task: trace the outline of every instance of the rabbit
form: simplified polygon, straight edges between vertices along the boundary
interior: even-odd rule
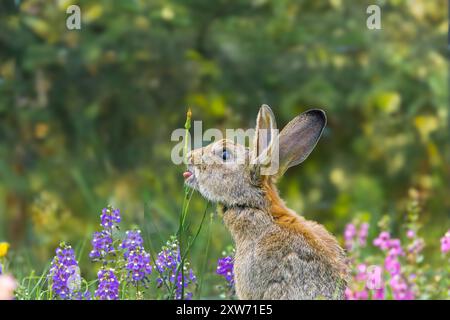
[[[287,169],[304,161],[314,148],[318,141],[326,124],[326,116],[323,110],[315,109],[304,112],[288,123],[275,139],[276,125],[274,114],[268,105],[262,105],[257,116],[255,137],[252,149],[225,139],[215,142],[205,147],[192,150],[188,153],[187,171],[183,175],[187,186],[196,190],[205,198],[222,206],[224,224],[230,232],[235,243],[234,269],[236,294],[239,299],[263,300],[344,299],[348,271],[345,254],[335,238],[320,224],[307,220],[287,207],[280,197],[275,184]],[[275,140],[278,148],[278,171],[265,174],[262,169],[275,148]],[[269,132],[264,140],[261,132]]]

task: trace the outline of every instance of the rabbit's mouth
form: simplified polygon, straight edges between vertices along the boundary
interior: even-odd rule
[[[192,172],[188,170],[189,171],[185,171],[183,174],[184,179],[187,180],[194,174]]]
[[[188,168],[183,174],[183,176],[185,180],[185,184],[186,184],[190,187],[195,187],[195,178],[194,171],[192,168]]]

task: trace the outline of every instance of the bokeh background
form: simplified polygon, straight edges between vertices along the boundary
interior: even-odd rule
[[[384,215],[389,215],[393,231],[404,221],[410,189],[418,193],[422,207],[420,216],[431,262],[435,260],[431,252],[439,252],[439,239],[449,227],[450,207],[450,150],[447,57],[448,8],[445,0],[348,1],[344,0],[216,0],[89,1],[7,0],[0,3],[0,240],[11,242],[14,270],[41,272],[49,263],[60,240],[65,240],[84,250],[80,258],[85,277],[95,277],[95,269],[87,267],[91,233],[98,227],[100,209],[110,203],[121,209],[125,226],[136,225],[145,230],[146,241],[157,249],[176,231],[183,198],[183,167],[174,165],[170,160],[172,131],[184,125],[187,107],[192,109],[194,120],[202,120],[204,128],[252,128],[261,103],[271,104],[281,127],[298,114],[314,106],[326,109],[329,124],[316,149],[302,165],[289,171],[279,185],[289,206],[306,217],[320,222],[339,237],[347,222],[358,218],[375,224]],[[214,273],[217,259],[232,240],[213,206],[208,220],[190,257],[194,270],[205,266],[206,295],[214,296],[217,277]],[[66,30],[66,7],[77,3],[81,8],[82,30]],[[381,5],[382,30],[368,30],[366,8],[371,4]],[[205,209],[205,201],[195,194],[188,215],[194,231]]]

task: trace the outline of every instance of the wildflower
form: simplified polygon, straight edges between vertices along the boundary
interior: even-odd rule
[[[14,291],[17,287],[17,283],[15,279],[10,275],[0,275],[0,300],[10,300],[14,299]]]
[[[368,291],[364,289],[359,291],[356,291],[354,294],[356,300],[367,300],[369,296]]]
[[[366,279],[367,277],[366,272],[367,268],[365,264],[359,264],[357,267],[357,269],[356,280],[361,281],[367,280]]]
[[[401,241],[398,239],[389,239],[387,242],[388,247],[389,251],[390,254],[398,256],[399,255],[404,255],[404,253],[401,245]]]
[[[102,210],[101,219],[101,225],[106,229],[111,229],[118,223],[120,223],[121,219],[120,214],[120,210],[118,209],[114,209],[113,207],[109,206],[107,208],[103,208]]]
[[[441,238],[440,243],[441,241],[441,252],[445,254],[449,252],[450,250],[450,230],[448,230],[445,235]]]
[[[399,275],[401,271],[401,265],[397,257],[405,254],[404,253],[401,245],[401,241],[398,239],[391,239],[384,236],[385,241],[379,246],[384,250],[388,250],[385,260],[385,267],[388,272],[391,276]]]
[[[120,245],[120,248],[129,251],[135,250],[136,248],[144,246],[143,245],[143,241],[140,230],[135,230],[131,231],[126,231],[126,237]]]
[[[104,231],[94,233],[93,238],[91,242],[93,249],[90,253],[89,256],[92,260],[96,260],[103,259],[110,253],[114,253],[113,241],[110,232],[103,230]]]
[[[175,286],[175,299],[189,299],[192,297],[192,293],[185,290],[190,284],[196,283],[196,278],[192,270],[188,268],[189,264],[188,262],[184,262],[183,270],[181,270],[181,258],[180,249],[176,238],[172,237],[162,249],[158,255],[155,264],[157,270],[160,274],[160,277],[156,280],[161,287],[164,281],[168,281]],[[184,296],[181,294],[184,290]]]
[[[234,284],[234,268],[233,257],[231,256],[228,256],[221,258],[218,260],[216,273],[219,275],[223,276],[227,282],[229,287],[232,287]]]
[[[350,223],[351,224],[347,224],[344,231],[344,236],[345,246],[347,250],[351,250],[353,246],[353,240],[356,235],[356,228],[354,224]]]
[[[185,300],[189,300],[192,298],[193,294],[192,292],[181,289],[183,288],[183,282],[184,284],[184,288],[188,287],[190,283],[194,283],[196,282],[196,278],[194,274],[193,273],[192,269],[189,269],[187,276],[183,274],[186,272],[178,272],[178,276],[176,278],[176,282],[175,299],[177,300],[181,300],[182,298],[182,291],[184,291],[184,298]],[[186,271],[186,267],[184,271]]]
[[[127,256],[126,268],[128,273],[128,280],[136,285],[141,282],[145,285],[148,280],[148,276],[152,273],[152,267],[150,263],[150,255],[141,247],[135,247],[132,252],[131,250]]]
[[[98,278],[99,282],[97,290],[95,292],[95,297],[100,300],[117,300],[119,297],[119,286],[120,284],[114,272],[114,269],[101,269],[98,273]]]
[[[400,274],[401,269],[401,265],[397,258],[397,256],[388,254],[386,257],[386,259],[384,261],[384,266],[391,276],[394,276]]]
[[[416,234],[414,230],[410,229],[409,229],[406,234],[407,238],[412,239],[414,238]]]
[[[3,267],[1,263],[0,264],[0,275],[2,275],[3,269]]]
[[[367,290],[364,289],[359,291],[357,290],[353,291],[349,288],[346,288],[344,293],[345,299],[346,300],[366,300],[369,298],[369,294]]]
[[[119,247],[124,250],[124,257],[126,261],[125,267],[127,271],[128,275],[128,281],[132,283],[137,286],[139,282],[143,283],[145,287],[148,281],[148,277],[152,272],[152,268],[150,259],[150,255],[147,253],[143,247],[143,240],[140,230],[133,230],[131,231],[126,231],[126,237],[122,242]]]
[[[0,242],[0,258],[2,258],[6,256],[8,252],[10,245],[9,243],[5,242]]]
[[[417,254],[421,252],[425,246],[425,244],[424,240],[419,238],[414,240],[413,243],[408,246],[408,252],[413,254]]]
[[[392,289],[393,295],[395,300],[410,300],[414,299],[414,294],[405,281],[401,276],[397,274],[391,278],[390,282],[389,282]]]
[[[194,274],[192,269],[189,269],[189,275],[188,277],[191,281],[195,283],[197,279],[195,275],[196,274]]]
[[[362,223],[359,230],[358,235],[359,244],[362,246],[364,246],[366,245],[367,235],[368,237],[369,224],[367,223]]]
[[[60,246],[56,250],[56,255],[52,261],[48,277],[49,275],[52,291],[60,298],[69,300],[87,298],[81,292],[81,280],[80,271],[73,249],[68,245],[61,243]]]
[[[385,291],[384,287],[380,289],[373,290],[373,294],[372,296],[373,300],[384,300],[385,296]]]
[[[345,290],[344,295],[345,293],[345,300],[355,300],[355,296],[353,292],[350,288],[347,287]]]
[[[375,240],[374,238],[373,244],[383,250],[384,250],[388,249],[390,245],[389,240],[390,240],[390,236],[389,232],[384,231],[379,234],[379,235]]]

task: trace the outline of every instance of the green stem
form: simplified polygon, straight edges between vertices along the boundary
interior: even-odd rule
[[[201,293],[203,284],[204,276],[206,272],[206,268],[209,256],[209,251],[211,239],[211,235],[212,221],[213,217],[214,216],[210,215],[210,219],[208,227],[207,236],[207,240],[205,257],[202,268],[201,273],[202,277],[200,277],[200,281],[196,294],[199,298],[201,297]]]

